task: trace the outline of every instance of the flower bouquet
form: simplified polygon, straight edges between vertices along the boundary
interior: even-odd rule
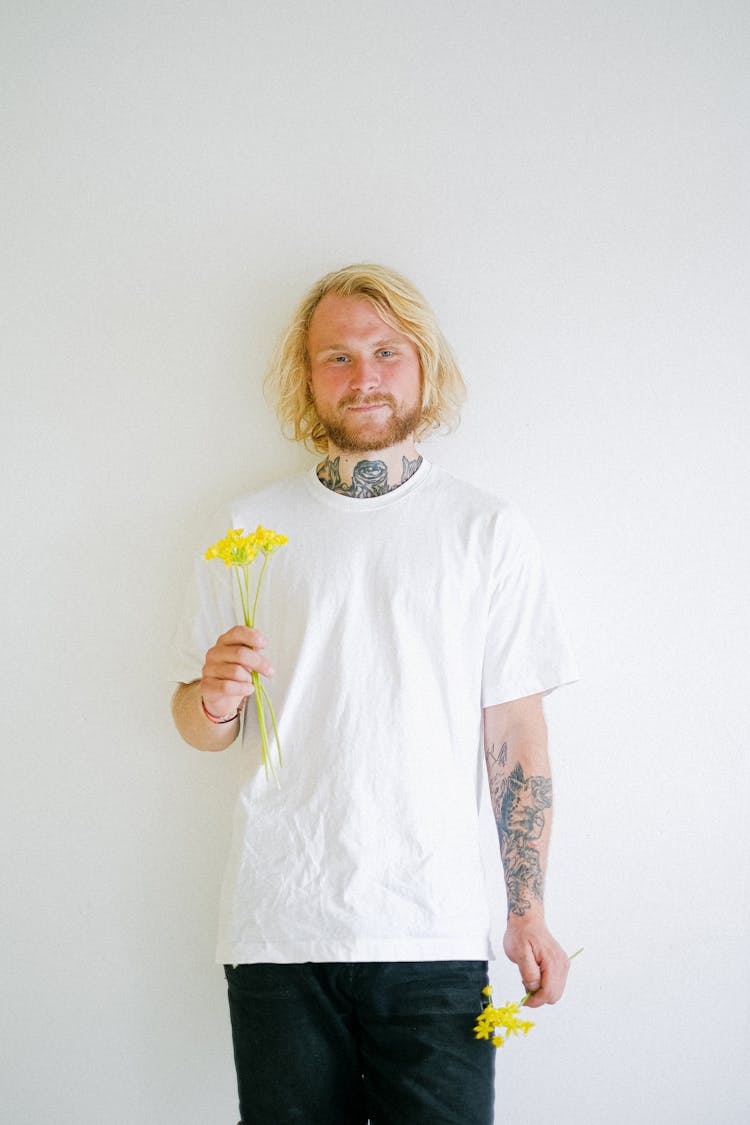
[[[244,529],[229,529],[225,537],[211,546],[205,554],[206,560],[219,559],[234,570],[240,595],[245,625],[254,628],[261,585],[271,555],[288,541],[287,537],[259,525],[254,533],[245,534]],[[281,748],[273,705],[258,673],[253,670],[252,677],[262,744],[262,760],[267,779],[272,772],[278,786],[278,780],[270,754],[266,713],[267,706],[276,741],[279,768],[282,766]],[[250,568],[259,554],[263,559],[253,598],[251,594]]]

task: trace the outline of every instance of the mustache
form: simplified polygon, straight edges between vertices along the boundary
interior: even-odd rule
[[[393,396],[387,393],[382,393],[366,395],[359,393],[352,393],[342,398],[338,404],[339,408],[344,408],[350,406],[365,406],[386,404],[395,409],[395,400]]]

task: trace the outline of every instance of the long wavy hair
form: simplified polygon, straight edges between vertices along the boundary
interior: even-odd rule
[[[420,292],[406,279],[394,271],[375,264],[354,264],[327,274],[314,285],[298,306],[274,353],[265,380],[266,389],[275,404],[284,433],[320,453],[328,449],[326,433],[315,408],[310,387],[310,361],[308,349],[309,326],[316,307],[323,297],[330,293],[343,297],[359,297],[370,301],[384,321],[409,338],[418,350],[422,376],[422,413],[414,435],[417,440],[442,426],[452,428],[458,423],[460,408],[465,398],[465,384],[450,346],[439,327],[434,313]]]

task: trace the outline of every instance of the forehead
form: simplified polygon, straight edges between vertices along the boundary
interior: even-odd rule
[[[355,296],[345,297],[329,293],[324,296],[316,307],[310,322],[308,334],[309,345],[312,350],[339,343],[354,336],[394,337],[403,335],[393,323],[386,322],[373,304],[367,298]]]

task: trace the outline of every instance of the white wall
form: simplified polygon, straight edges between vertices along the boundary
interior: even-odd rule
[[[220,1125],[237,1120],[223,977],[212,961],[218,886],[227,839],[235,757],[192,753],[171,730],[163,669],[189,563],[203,520],[224,498],[309,462],[282,439],[261,397],[260,376],[273,339],[302,290],[323,271],[352,260],[380,260],[409,274],[430,296],[465,368],[472,397],[458,434],[429,443],[430,457],[519,501],[542,538],[584,678],[548,702],[558,803],[548,898],[552,926],[568,949],[583,944],[563,1005],[538,1012],[535,1032],[498,1057],[499,1119],[543,1123],[739,1123],[747,1106],[748,943],[748,417],[748,6],[740,0],[692,2],[322,2],[5,2],[1,11],[5,93],[3,369],[3,794],[2,1119],[12,1122]],[[518,994],[515,970],[503,961],[493,973],[499,997]]]

